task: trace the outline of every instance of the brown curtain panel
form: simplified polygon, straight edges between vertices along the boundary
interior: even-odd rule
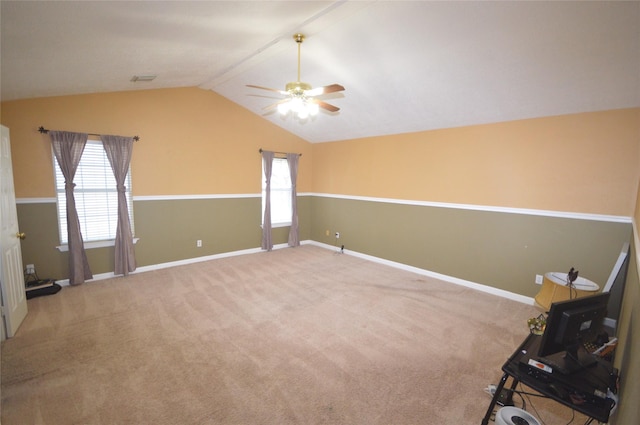
[[[298,169],[299,154],[287,153],[286,156],[290,172],[291,186],[291,200],[292,214],[291,223],[288,240],[288,246],[295,247],[300,245],[297,206],[297,190],[296,185]]]
[[[262,151],[263,164],[265,181],[265,206],[263,218],[262,238],[262,242],[261,246],[263,250],[271,251],[273,247],[272,236],[271,209],[270,200],[271,180],[273,159],[275,155],[274,152],[268,151]]]
[[[87,133],[78,133],[59,131],[49,131],[54,154],[65,179],[66,211],[67,215],[69,266],[69,281],[71,285],[78,285],[93,277],[90,269],[85,250],[75,202],[73,180],[88,138]]]
[[[133,147],[133,137],[127,137],[106,135],[102,135],[101,138],[108,159],[112,168],[116,182],[118,201],[118,215],[115,242],[115,265],[114,274],[119,275],[127,275],[131,272],[135,271],[136,267],[133,239],[127,205],[125,181],[129,169]]]

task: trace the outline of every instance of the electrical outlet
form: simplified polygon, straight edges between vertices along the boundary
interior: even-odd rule
[[[335,234],[336,239],[339,239],[340,238],[340,234],[341,233],[337,232]]]
[[[196,242],[196,246],[199,248],[202,247],[202,240],[197,240]]]
[[[541,275],[536,275],[535,279],[535,283],[541,285],[543,282],[543,276]]]
[[[325,234],[326,236],[330,236],[330,231],[328,230],[326,230]]]
[[[29,274],[35,274],[35,268],[34,264],[27,264],[26,267],[26,273]]]

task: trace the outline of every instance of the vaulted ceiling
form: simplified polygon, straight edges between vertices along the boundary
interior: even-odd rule
[[[1,1],[1,100],[7,100],[87,93],[192,86],[215,92],[312,143],[599,110],[640,107],[640,2],[532,1],[528,2],[450,1],[72,1]],[[347,90],[323,96],[324,100],[340,108],[336,113],[322,113],[304,122],[263,109],[281,98],[275,93],[248,88],[247,83],[284,90],[285,83],[297,80],[297,46],[292,37],[297,31],[307,35],[301,47],[301,79],[315,87],[341,83]],[[131,82],[134,76],[157,75],[152,82]]]

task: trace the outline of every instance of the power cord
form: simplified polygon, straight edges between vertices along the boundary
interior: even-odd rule
[[[336,254],[344,254],[344,249],[345,245],[343,243],[339,248],[338,245],[338,240],[340,236],[340,232],[336,232],[335,236],[335,240],[334,245],[336,248]]]
[[[533,409],[542,425],[546,425],[544,421],[542,420],[541,416],[537,410],[535,406],[529,397],[532,396],[538,396],[544,398],[548,398],[540,394],[529,393],[522,390],[522,383],[520,383],[520,389],[519,394],[521,394],[521,398],[523,395],[523,401],[525,396],[527,400],[528,400],[531,407]]]
[[[540,414],[529,397],[550,398],[541,394],[528,392],[524,391],[523,388],[522,383],[519,383],[520,390],[511,389],[503,387],[502,391],[507,391],[519,395],[522,403],[522,410],[527,411],[527,400],[542,425],[547,425],[542,419]],[[482,390],[493,398],[498,387],[494,384],[490,384]],[[616,407],[618,401],[618,397],[610,391],[609,392],[608,397],[614,401],[614,406],[611,411]],[[571,409],[572,414],[571,418],[566,425],[571,425],[575,419],[575,410]],[[594,419],[592,418],[588,418],[584,425],[588,425],[592,423]],[[494,411],[492,415],[492,421],[495,417],[496,411]],[[599,423],[601,425],[605,424]]]
[[[572,413],[572,415],[571,420],[565,425],[569,425],[574,421],[575,417],[575,410],[571,409]]]
[[[542,425],[547,425],[540,417],[540,415],[530,398],[531,397],[549,398],[541,394],[528,392],[523,390],[522,383],[519,382],[520,390],[512,389],[503,387],[502,391],[507,391],[518,395],[520,398],[522,406],[521,409],[527,412],[527,401],[535,413],[539,420]],[[497,385],[490,384],[482,390],[486,393],[492,397],[494,397],[497,389]],[[571,420],[568,425],[573,421],[573,417]],[[576,413],[572,410],[573,414]]]
[[[529,397],[531,396],[535,396],[543,398],[549,398],[540,394],[530,393],[523,391],[521,382],[520,384],[521,391],[517,391],[526,397],[539,420],[542,425],[546,425],[542,419],[540,414],[537,410],[535,406]],[[575,419],[575,410],[571,409],[572,416],[570,420],[565,425],[569,425],[573,423]],[[585,424],[586,425],[591,424],[594,418],[589,418]]]
[[[522,405],[521,409],[525,411],[527,410],[526,402],[520,393],[520,392],[512,389],[503,387],[502,393],[507,392],[518,394],[521,400]],[[493,398],[497,389],[496,385],[490,384],[483,390]],[[497,410],[493,410],[490,419],[495,422],[495,419],[497,414]],[[515,402],[514,404],[513,401],[511,405],[515,406]],[[505,406],[499,403],[498,403],[500,406]]]

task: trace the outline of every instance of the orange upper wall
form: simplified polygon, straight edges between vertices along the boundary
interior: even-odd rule
[[[299,192],[311,191],[312,145],[211,91],[194,88],[173,89],[147,90],[44,98],[2,102],[1,123],[10,128],[16,197],[21,198],[54,197],[52,154],[48,136],[39,134],[36,129],[41,125],[48,129],[131,136],[138,135],[142,139],[134,145],[132,164],[132,189],[135,196],[211,194],[259,194],[261,190],[261,159],[258,149],[301,153],[298,182]]]
[[[314,192],[374,197],[532,209],[612,215],[633,216],[640,168],[639,156],[640,138],[640,108],[569,115],[361,139],[314,145],[313,188]]]
[[[640,172],[640,108],[568,115],[317,144],[312,145],[214,93],[196,88],[177,88],[56,97],[2,102],[0,121],[11,130],[13,164],[17,198],[54,197],[52,159],[48,137],[36,132],[39,125],[51,129],[140,136],[141,140],[135,144],[132,163],[133,191],[135,196],[259,193],[261,176],[259,148],[302,153],[298,184],[298,191],[373,197],[613,215],[633,216]]]

